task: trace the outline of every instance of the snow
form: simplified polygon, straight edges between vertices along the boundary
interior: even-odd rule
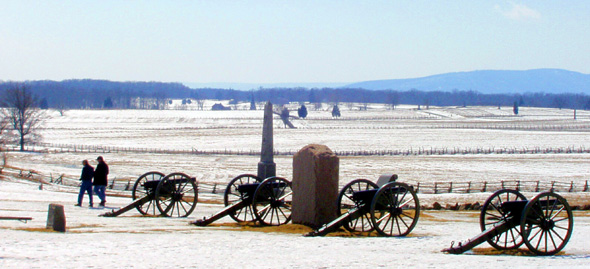
[[[280,229],[269,232],[262,228],[243,229],[233,224],[233,220],[227,217],[208,227],[198,227],[188,223],[216,212],[222,207],[217,204],[199,203],[191,216],[186,218],[141,217],[137,211],[132,210],[117,218],[98,217],[107,210],[73,207],[77,197],[75,188],[48,185],[39,191],[38,184],[14,179],[0,181],[0,212],[4,215],[34,217],[27,223],[5,220],[0,222],[0,267],[5,268],[111,268],[115,267],[162,268],[182,267],[211,268],[361,268],[388,267],[459,268],[556,267],[585,268],[590,260],[590,247],[587,242],[590,225],[590,216],[584,212],[575,212],[575,224],[573,236],[562,254],[550,257],[519,256],[506,254],[500,255],[483,255],[470,252],[460,255],[445,254],[440,251],[450,246],[451,241],[462,241],[479,234],[478,211],[425,211],[410,236],[402,238],[366,237],[304,237],[302,233],[281,232]],[[47,209],[50,202],[64,205],[67,222],[67,233],[45,231]],[[108,196],[108,206],[120,207],[130,202],[130,198]],[[490,249],[485,242],[476,248]]]
[[[110,179],[122,182],[132,181],[147,171],[183,172],[203,183],[225,185],[236,175],[256,172],[257,156],[171,154],[87,151],[62,152],[48,151],[33,153],[10,152],[0,185],[0,216],[34,217],[27,223],[0,219],[0,268],[35,268],[126,267],[157,268],[164,267],[301,268],[444,267],[448,268],[467,267],[494,268],[499,267],[586,267],[590,259],[590,247],[587,243],[590,230],[590,213],[576,210],[573,234],[563,253],[550,257],[519,256],[508,254],[482,255],[480,251],[457,255],[440,253],[453,242],[464,241],[479,234],[479,211],[423,211],[416,227],[407,238],[325,236],[311,238],[291,225],[275,229],[239,227],[229,218],[224,218],[208,227],[198,227],[188,223],[221,210],[220,194],[199,193],[200,202],[188,219],[143,217],[134,209],[116,218],[98,217],[107,210],[75,207],[78,188],[45,183],[40,191],[39,183],[16,178],[13,174],[19,170],[33,170],[46,178],[62,175],[71,183],[80,178],[81,160],[103,155],[111,168]],[[310,143],[324,144],[336,151],[425,148],[554,148],[573,147],[590,148],[587,132],[590,127],[590,113],[578,110],[578,120],[572,121],[572,111],[521,107],[519,116],[512,115],[511,108],[482,107],[417,109],[403,105],[392,111],[373,106],[367,111],[348,110],[342,105],[342,118],[332,119],[327,111],[310,110],[308,119],[292,120],[298,129],[283,129],[281,121],[275,119],[274,142],[276,151],[295,151]],[[260,150],[262,111],[126,110],[70,110],[62,117],[56,112],[47,112],[51,117],[43,126],[43,142],[58,144],[148,148],[175,150],[191,148],[210,150],[234,149],[247,151]],[[383,156],[341,156],[339,170],[341,186],[357,178],[377,179],[382,173],[397,173],[400,181],[408,183],[459,182],[488,182],[504,180],[575,182],[579,187],[588,180],[590,154],[491,154]],[[419,195],[421,205],[484,201],[491,193]],[[49,203],[64,204],[68,230],[65,234],[45,230]],[[275,156],[277,175],[290,179],[292,175],[292,156]],[[121,207],[131,202],[131,198],[114,196],[121,193],[108,190],[108,206]],[[587,205],[588,193],[562,193],[570,201]],[[476,248],[485,251],[492,248],[485,243]],[[536,193],[524,193],[530,199]]]

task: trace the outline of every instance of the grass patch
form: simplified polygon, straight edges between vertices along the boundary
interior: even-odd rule
[[[537,256],[532,252],[527,249],[519,248],[520,249],[498,250],[497,249],[490,247],[486,247],[488,248],[476,248],[472,249],[473,254],[478,255],[501,255],[522,256]],[[559,255],[568,255],[563,251],[558,252],[560,253],[555,254],[556,256]]]
[[[26,228],[9,228],[9,229],[21,231],[36,232],[57,233],[62,233],[57,231],[56,231],[52,229],[44,228],[30,228],[24,227]]]

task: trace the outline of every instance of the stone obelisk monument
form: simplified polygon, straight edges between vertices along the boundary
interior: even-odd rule
[[[273,145],[273,120],[272,105],[269,100],[265,105],[264,109],[263,130],[262,138],[261,157],[260,161],[258,164],[258,172],[257,174],[259,178],[264,179],[271,177],[276,176],[276,164],[274,163],[273,156],[274,152]]]

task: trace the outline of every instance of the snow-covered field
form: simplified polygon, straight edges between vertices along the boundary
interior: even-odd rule
[[[32,222],[0,221],[0,266],[11,268],[34,267],[201,267],[261,267],[265,268],[376,267],[586,267],[590,259],[590,247],[587,243],[590,218],[586,212],[576,212],[574,233],[563,254],[552,257],[536,257],[509,255],[483,255],[482,251],[459,256],[440,253],[454,241],[467,240],[479,233],[478,211],[426,211],[409,238],[339,237],[307,238],[299,227],[270,230],[258,228],[242,229],[226,218],[211,227],[195,227],[188,222],[211,214],[222,208],[218,203],[200,203],[188,219],[141,217],[133,210],[118,218],[97,217],[103,210],[73,207],[76,200],[76,187],[46,185],[39,191],[39,184],[8,177],[0,181],[0,215],[34,217]],[[307,119],[293,119],[296,129],[285,129],[279,119],[275,117],[274,146],[279,152],[296,151],[309,143],[325,144],[336,152],[375,150],[445,149],[578,148],[589,149],[590,113],[579,110],[575,121],[571,110],[543,109],[521,107],[519,116],[512,115],[512,108],[483,107],[417,109],[403,106],[395,110],[373,107],[367,111],[349,110],[341,106],[342,118],[332,119],[328,111],[311,111]],[[106,147],[181,150],[237,150],[246,152],[260,150],[263,111],[125,110],[70,110],[62,116],[52,111],[41,132],[45,143]],[[343,156],[340,160],[340,185],[357,178],[377,179],[380,174],[397,173],[401,182],[537,180],[585,183],[590,173],[590,153],[569,154],[483,154],[380,156]],[[111,168],[110,179],[130,181],[147,171],[184,172],[205,183],[227,184],[231,178],[244,173],[255,173],[259,157],[242,155],[207,155],[118,152],[50,152],[25,153],[10,152],[6,164],[22,170],[33,170],[45,176],[63,175],[71,180],[79,177],[81,160],[103,155]],[[44,231],[48,203],[64,204],[68,223],[68,232],[63,234]],[[419,195],[421,203],[485,200],[490,193]],[[278,175],[289,179],[292,174],[292,157],[275,155]],[[589,193],[564,193],[564,197],[583,203],[589,200]],[[129,204],[130,198],[109,196],[108,205],[118,207]],[[200,194],[200,199],[219,201],[220,195]],[[486,243],[480,249],[491,249]]]
[[[463,241],[479,234],[478,211],[425,211],[410,236],[402,238],[325,236],[309,238],[302,235],[310,230],[290,225],[282,226],[277,229],[253,228],[246,229],[236,226],[231,219],[225,218],[207,227],[198,227],[188,223],[221,209],[221,205],[199,203],[190,218],[159,218],[141,217],[135,209],[117,218],[97,217],[106,210],[74,207],[76,197],[75,188],[46,186],[45,190],[39,190],[38,185],[28,182],[0,181],[0,211],[2,215],[34,217],[31,222],[0,221],[0,268],[124,268],[128,267],[147,268],[255,268],[364,268],[387,267],[452,268],[505,268],[509,267],[560,268],[587,268],[590,258],[590,247],[587,243],[590,230],[590,215],[586,212],[576,212],[573,236],[561,254],[549,257],[522,256],[511,253],[500,254],[492,252],[488,243],[482,244],[473,251],[460,255],[445,254],[440,251],[450,246],[452,241]],[[64,204],[67,223],[67,233],[45,231],[47,208],[50,203]],[[125,206],[130,198],[108,197],[108,204],[112,206]]]
[[[292,120],[297,129],[286,129],[276,115],[274,122],[274,149],[280,152],[296,152],[306,145],[314,143],[326,145],[336,152],[383,150],[415,151],[419,149],[553,149],[575,148],[590,149],[590,111],[577,111],[577,120],[573,120],[573,111],[522,107],[518,116],[513,116],[511,108],[483,107],[448,107],[417,110],[413,107],[402,107],[392,110],[377,106],[365,111],[349,110],[343,105],[341,118],[333,119],[328,111],[310,110],[308,118]],[[241,110],[237,111],[153,110],[71,110],[60,116],[57,112],[49,111],[50,118],[45,122],[42,133],[45,143],[82,146],[176,150],[203,150],[218,151],[229,150],[247,152],[261,150],[262,111]],[[542,179],[584,184],[588,179],[590,154],[470,154],[466,155],[356,156],[341,156],[340,177],[343,185],[356,178],[375,178],[384,173],[396,173],[407,182],[520,180],[527,181]],[[170,154],[117,152],[106,153],[100,151],[95,153],[10,153],[9,165],[35,170],[47,175],[62,175],[72,178],[78,178],[81,159],[93,159],[102,154],[111,166],[111,179],[132,180],[147,171],[184,172],[204,182],[224,184],[239,174],[256,172],[257,156]],[[276,156],[277,175],[291,178],[292,161],[290,156]]]

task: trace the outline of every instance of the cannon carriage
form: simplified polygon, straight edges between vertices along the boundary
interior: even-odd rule
[[[143,215],[151,215],[155,216],[160,215],[168,217],[188,217],[194,210],[198,201],[198,187],[195,179],[183,173],[174,173],[166,175],[160,172],[153,171],[144,174],[139,177],[134,184],[132,192],[132,196],[133,202],[126,206],[115,211],[105,213],[100,216],[111,217],[116,217],[134,208],[138,210]]]
[[[556,254],[565,247],[571,236],[573,229],[573,213],[566,199],[553,192],[542,192],[530,200],[516,190],[502,189],[491,195],[484,203],[480,215],[480,226],[482,233],[464,243],[452,244],[450,248],[444,249],[443,252],[454,254],[461,254],[486,241],[494,248],[500,250],[516,249],[524,244],[533,254],[545,256]]]
[[[417,223],[419,218],[420,210],[419,200],[412,186],[401,182],[396,182],[398,176],[394,174],[381,175],[376,184],[375,182],[365,179],[356,179],[345,185],[341,190],[338,197],[337,212],[338,217],[331,222],[306,235],[309,236],[323,236],[342,227],[351,232],[362,233],[364,232],[369,233],[375,231],[382,236],[392,236],[396,237],[408,235],[413,229]]]
[[[232,179],[225,189],[224,196],[224,203],[225,207],[220,211],[213,215],[193,222],[196,226],[206,226],[228,215],[237,222],[257,222],[263,225],[276,226],[288,223],[291,219],[291,207],[292,195],[291,182],[281,177],[270,177],[264,180],[255,175],[247,174],[243,174]]]

